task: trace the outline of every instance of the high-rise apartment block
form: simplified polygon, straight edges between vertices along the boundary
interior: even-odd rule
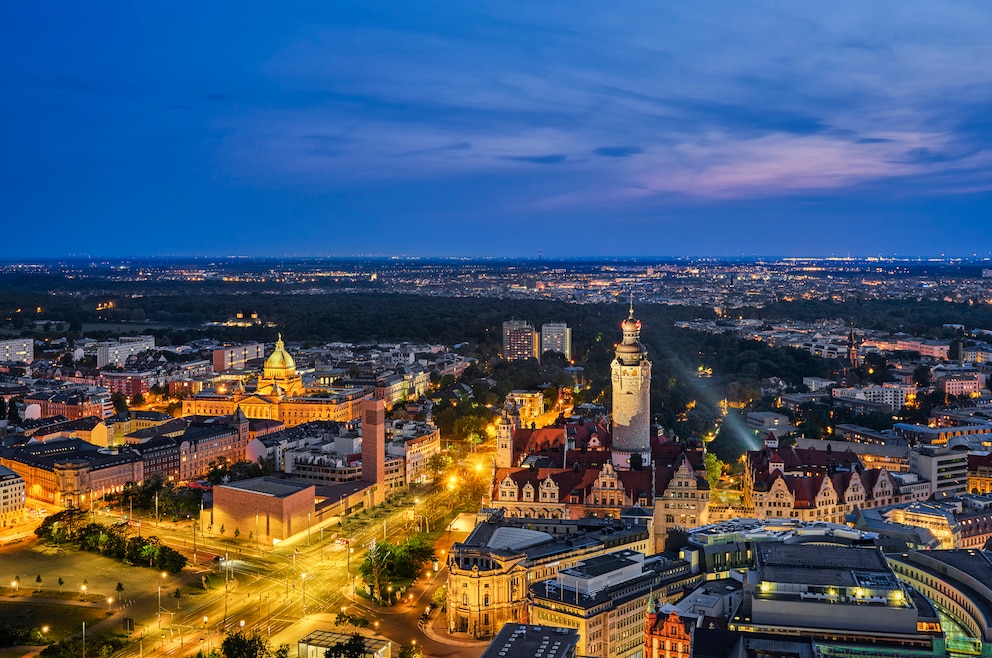
[[[118,342],[110,341],[97,343],[97,367],[102,368],[108,365],[124,365],[129,356],[150,350],[155,349],[155,340],[153,336],[141,336],[132,337],[121,337]]]
[[[508,361],[532,358],[538,358],[539,336],[534,327],[526,321],[511,320],[503,322],[503,358]]]
[[[548,351],[558,352],[564,355],[566,359],[572,359],[571,329],[564,323],[544,323],[541,328],[541,344],[540,353],[543,354]]]
[[[33,339],[29,338],[19,338],[0,341],[0,362],[18,362],[31,363],[34,359],[34,346]]]

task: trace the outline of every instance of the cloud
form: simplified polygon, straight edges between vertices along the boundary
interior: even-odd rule
[[[643,149],[632,146],[616,146],[612,147],[600,147],[593,150],[595,155],[616,158],[628,157],[643,153]]]
[[[462,9],[445,16],[435,30],[396,22],[337,30],[325,25],[276,54],[262,69],[281,88],[309,100],[283,109],[241,116],[226,144],[246,149],[253,133],[264,133],[265,148],[280,152],[263,166],[311,175],[424,179],[475,173],[499,175],[535,164],[555,164],[586,182],[605,202],[635,189],[637,198],[672,194],[751,198],[757,195],[786,195],[818,189],[835,192],[873,182],[915,177],[920,182],[954,167],[968,190],[992,133],[974,114],[978,143],[967,153],[955,145],[964,135],[949,119],[949,108],[984,107],[992,75],[978,64],[990,50],[975,27],[976,11],[958,6],[948,16],[919,5],[889,14],[881,26],[872,18],[876,10],[840,11],[828,16],[800,6],[759,5],[738,8],[733,25],[712,22],[712,7],[660,9],[644,6],[645,16],[635,21],[588,6],[588,12]],[[321,129],[347,125],[350,143],[320,163],[306,162],[310,151],[294,148],[297,125]],[[395,165],[398,158],[419,163]]]
[[[567,156],[564,154],[557,153],[559,154],[552,154],[528,156],[501,156],[505,159],[510,160],[538,164],[556,164],[564,162]]]

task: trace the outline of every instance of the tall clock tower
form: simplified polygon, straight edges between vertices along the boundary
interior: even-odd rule
[[[634,318],[633,304],[631,300],[629,315],[621,324],[623,336],[622,342],[617,345],[615,358],[611,365],[612,377],[613,412],[612,417],[612,462],[617,469],[650,468],[650,399],[651,365],[644,347],[639,341],[641,323]]]

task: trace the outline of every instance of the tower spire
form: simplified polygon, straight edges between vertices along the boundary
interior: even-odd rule
[[[633,307],[633,294],[632,287],[629,291],[629,318],[633,318],[634,314]]]

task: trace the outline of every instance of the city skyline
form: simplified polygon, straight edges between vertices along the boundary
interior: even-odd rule
[[[197,8],[197,16],[156,5],[65,8],[54,16],[30,5],[10,9],[1,51],[10,65],[1,74],[9,96],[0,113],[8,127],[0,189],[0,210],[8,225],[45,228],[0,247],[0,258],[188,256],[386,255],[499,257],[856,256],[989,256],[991,195],[988,45],[983,33],[991,10],[975,3],[832,6],[829,15],[814,5],[751,4],[745,7],[706,2],[689,7],[571,5],[567,8],[509,4],[477,6],[441,3],[380,9],[360,3],[294,4],[277,15],[239,6]]]

